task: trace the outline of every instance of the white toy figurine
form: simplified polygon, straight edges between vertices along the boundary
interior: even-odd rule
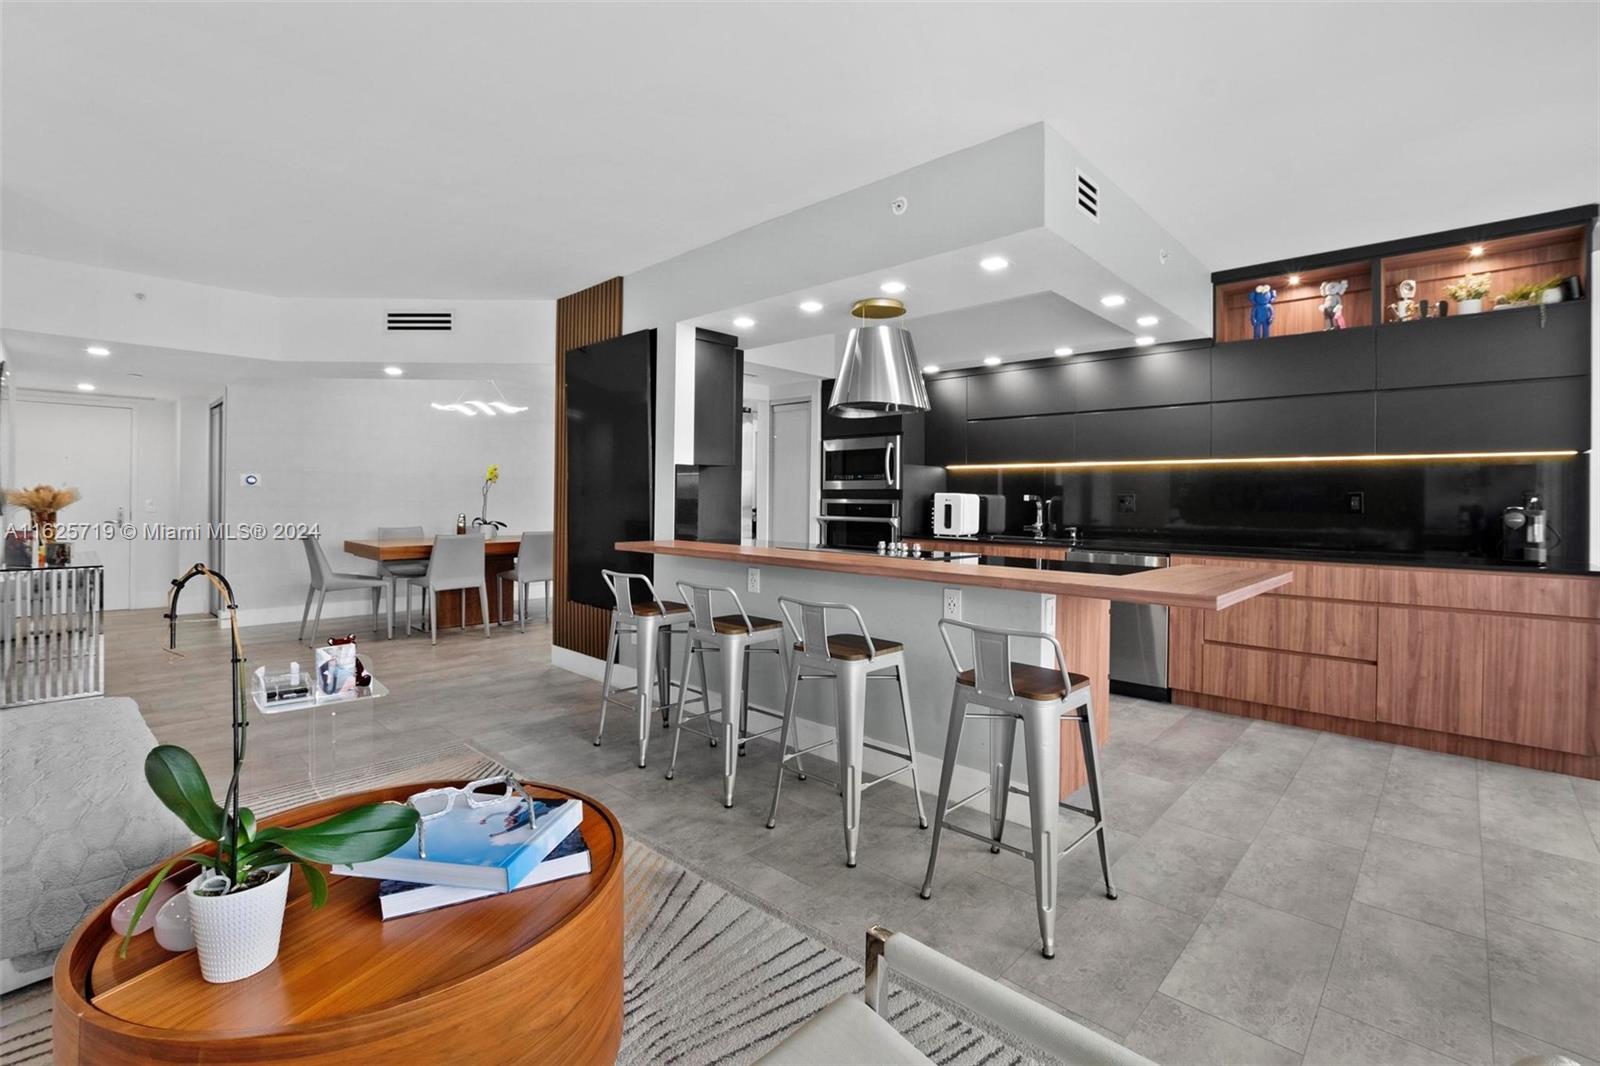
[[[1417,317],[1418,307],[1415,298],[1417,290],[1417,285],[1414,279],[1404,279],[1396,285],[1397,300],[1390,304],[1388,309],[1394,321],[1408,321]]]

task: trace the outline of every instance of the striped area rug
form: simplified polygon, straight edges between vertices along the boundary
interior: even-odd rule
[[[618,1061],[625,1064],[748,1063],[776,1045],[785,1034],[842,994],[860,994],[863,982],[861,960],[846,957],[783,918],[693,872],[639,840],[627,840],[624,867],[624,1031]],[[931,1059],[956,1066],[1011,1066],[1031,1061],[1030,1055],[926,998],[890,982],[889,1021]],[[341,777],[251,797],[253,809],[265,814],[340,794],[405,781],[480,777],[502,769],[498,761],[467,747],[452,747],[368,767]],[[0,1066],[43,1066],[51,1061],[51,1001],[48,981],[0,997]]]

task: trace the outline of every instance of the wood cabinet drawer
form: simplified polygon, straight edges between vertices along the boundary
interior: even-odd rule
[[[1374,721],[1377,666],[1371,664],[1285,652],[1252,649],[1206,643],[1202,653],[1202,684],[1205,693],[1233,699],[1327,715]]]
[[[1390,567],[1378,570],[1378,600],[1387,603],[1521,614],[1538,614],[1577,618],[1600,618],[1600,577],[1523,574],[1497,574]]]
[[[1528,746],[1580,754],[1600,753],[1600,624],[1525,618],[1489,617],[1484,619],[1482,736]]]
[[[1469,736],[1482,736],[1484,648],[1487,618],[1469,613],[1384,607],[1380,609],[1378,667],[1377,714],[1378,721]]]
[[[1205,639],[1209,641],[1370,661],[1377,661],[1377,609],[1371,606],[1271,595],[1258,597],[1222,611],[1206,613],[1203,624]]]
[[[1223,557],[1175,556],[1170,560],[1173,566],[1183,563],[1257,569],[1281,572],[1286,569],[1292,572],[1294,581],[1275,590],[1270,595],[1326,598],[1371,602],[1379,601],[1378,568],[1356,565],[1324,564]]]

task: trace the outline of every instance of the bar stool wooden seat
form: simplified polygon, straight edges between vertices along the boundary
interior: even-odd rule
[[[714,748],[720,741],[723,748],[723,807],[732,808],[738,757],[744,754],[746,741],[778,733],[780,725],[753,736],[748,732],[750,655],[766,651],[783,657],[783,622],[747,613],[733,588],[678,582],[678,586],[692,617],[679,674],[679,686],[672,758],[665,778],[674,778],[682,733],[686,730],[707,737]],[[713,718],[705,662],[706,652],[720,653],[720,736],[710,731]],[[700,695],[692,701],[688,698],[690,661],[697,663],[700,674]],[[714,600],[720,596],[730,599],[737,613],[714,614]],[[698,701],[702,712],[686,718],[686,703]],[[706,732],[694,727],[704,724]],[[771,713],[757,708],[757,713]]]
[[[645,767],[651,712],[659,707],[665,721],[671,705],[670,680],[670,639],[675,627],[689,625],[692,617],[686,604],[659,598],[649,577],[642,574],[602,570],[602,577],[611,591],[615,602],[603,680],[599,727],[593,744],[601,746],[607,707],[613,703],[637,710],[637,766]],[[618,658],[622,637],[633,634],[636,642],[635,685],[613,690],[611,682],[613,667]],[[635,694],[634,700],[623,700],[618,697],[627,691]],[[652,678],[657,686],[655,699],[651,694]]]
[[[1036,904],[1044,957],[1054,957],[1059,859],[1093,835],[1097,840],[1108,899],[1117,898],[1109,871],[1099,767],[1094,732],[1090,679],[1068,671],[1059,642],[1051,634],[995,629],[944,619],[937,624],[956,672],[956,676],[927,873],[920,896],[929,899],[943,831],[953,831],[988,843],[993,854],[1005,850],[1033,861]],[[965,722],[972,718],[989,720],[989,786],[951,804],[949,796]],[[1085,761],[1090,807],[1086,809],[1059,800],[1061,756],[1061,722],[1076,720]],[[1028,797],[1032,843],[1030,851],[1003,842],[1008,796],[1013,792]],[[987,793],[990,803],[990,836],[947,822],[949,814]],[[1013,640],[1048,645],[1054,656],[1055,667],[1030,665],[1012,659]],[[1063,847],[1058,847],[1058,811],[1063,808],[1091,818],[1091,826]],[[1012,786],[1010,774],[1017,722],[1023,723],[1028,790]],[[972,666],[964,668],[950,635],[959,628],[972,636]]]
[[[811,602],[781,596],[778,603],[787,623],[800,639],[793,644],[779,764],[767,828],[775,828],[783,776],[792,760],[798,777],[805,778],[802,756],[829,744],[836,746],[840,778],[834,783],[842,797],[847,867],[856,867],[860,830],[862,793],[868,788],[909,770],[920,827],[928,827],[917,776],[914,734],[902,642],[871,636],[859,611],[850,604]],[[836,697],[836,725],[834,739],[800,749],[796,728],[796,698],[800,681],[833,680]],[[870,680],[892,681],[897,687],[908,743],[903,751],[865,739],[866,683]],[[869,781],[864,778],[863,761],[865,748],[906,760],[907,764]],[[854,621],[857,632],[828,633],[827,613],[848,614]],[[797,624],[794,611],[799,610],[800,620]]]

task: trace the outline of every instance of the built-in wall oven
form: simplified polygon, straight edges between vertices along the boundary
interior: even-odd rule
[[[882,490],[899,489],[901,481],[901,437],[897,435],[832,439],[823,441],[823,467],[822,478],[824,491],[857,490]]]
[[[833,548],[874,549],[881,543],[894,543],[900,540],[900,502],[894,498],[824,496],[821,502],[821,513],[818,519],[820,545]]]

